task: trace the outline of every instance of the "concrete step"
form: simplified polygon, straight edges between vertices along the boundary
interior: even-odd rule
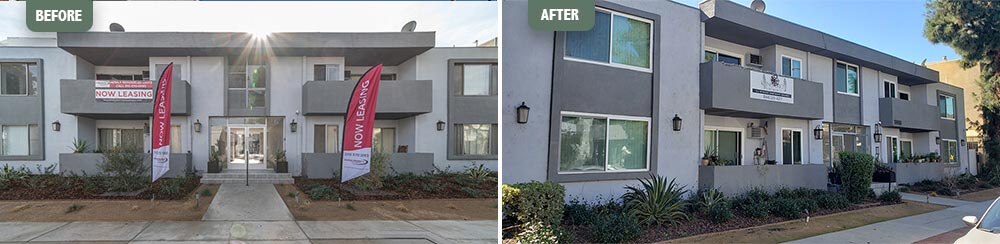
[[[248,180],[250,184],[294,184],[294,179],[290,178],[286,179],[258,179],[252,178]],[[210,179],[202,178],[201,181],[202,184],[244,184],[248,181],[245,179]]]
[[[245,178],[249,175],[250,178],[291,178],[292,176],[288,173],[249,173],[251,174],[241,173],[213,173],[209,174],[204,174],[202,178]]]
[[[250,183],[265,184],[291,184],[295,182],[290,173],[274,173],[273,171],[251,170],[249,174],[245,171],[233,172],[235,171],[225,171],[222,173],[207,173],[202,176],[201,183],[206,184],[220,184],[224,183],[245,184],[249,178]]]

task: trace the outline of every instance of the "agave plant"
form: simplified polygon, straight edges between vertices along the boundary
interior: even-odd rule
[[[694,203],[699,210],[706,212],[715,207],[721,204],[725,204],[727,200],[724,194],[716,188],[705,189],[699,190],[696,194]]]
[[[79,140],[78,138],[74,138],[73,143],[71,149],[72,149],[74,153],[85,153],[89,146],[89,143],[85,140]]]
[[[632,186],[625,186],[628,191],[622,197],[627,213],[632,215],[642,223],[659,225],[668,224],[675,224],[680,220],[687,219],[688,215],[684,212],[685,202],[682,197],[687,191],[684,186],[677,185],[673,179],[668,182],[665,177],[658,176],[650,173],[650,177],[646,179],[640,179],[641,188]]]

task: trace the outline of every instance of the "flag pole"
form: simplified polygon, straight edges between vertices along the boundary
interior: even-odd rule
[[[173,62],[170,62],[164,69],[158,77],[158,81],[154,88],[152,110],[151,115],[155,116],[156,109],[158,98],[157,93],[158,95],[160,85],[159,82],[163,81],[163,76],[168,69],[172,70]],[[151,164],[150,165],[150,181],[151,202],[151,206],[155,199],[155,191],[152,191],[152,186],[155,181],[154,170],[154,162],[152,150],[153,145],[153,135],[150,131],[150,149],[149,151]],[[153,127],[152,122],[150,122],[150,129],[151,131]]]

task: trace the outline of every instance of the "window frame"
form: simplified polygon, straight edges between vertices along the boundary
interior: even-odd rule
[[[565,49],[563,51],[563,60],[578,62],[621,68],[649,73],[653,73],[654,61],[654,54],[656,50],[654,50],[656,35],[655,31],[656,29],[655,21],[650,19],[598,6],[595,6],[595,11],[598,11],[608,13],[610,17],[609,25],[609,45],[614,46],[614,19],[615,15],[619,15],[629,19],[635,20],[647,23],[650,25],[649,32],[649,68],[615,63],[612,61],[614,52],[613,47],[609,49],[609,59],[607,62],[603,62],[590,60],[568,56]],[[565,41],[563,45],[565,46]]]
[[[313,131],[312,133],[312,152],[315,153],[332,154],[341,153],[342,148],[339,144],[343,143],[342,142],[340,137],[342,133],[341,129],[341,125],[337,123],[317,123],[312,126]],[[323,152],[316,152],[316,132],[315,130],[317,126],[321,126],[323,128],[322,132],[324,136]],[[337,144],[336,151],[332,152],[326,150],[329,144],[328,142],[331,137],[329,130],[330,125],[331,126],[337,127],[337,131],[333,135],[333,142]]]
[[[836,61],[834,64],[834,78],[834,90],[839,94],[848,95],[853,96],[860,97],[861,89],[861,70],[860,66],[853,64],[841,61]],[[848,91],[842,92],[837,89],[836,82],[837,84],[836,75],[836,71],[837,73],[836,66],[838,64],[845,64],[845,86],[848,90]],[[857,93],[853,93],[849,92],[849,87],[849,81],[847,73],[850,69],[850,67],[854,67],[858,75],[857,80],[855,86],[857,89]]]
[[[942,137],[941,141],[942,141],[941,145],[941,149],[948,149],[950,150],[949,144],[955,143],[955,151],[953,152],[955,157],[955,161],[948,161],[947,156],[948,154],[945,153],[944,150],[940,153],[941,161],[942,162],[948,164],[957,164],[961,162],[960,157],[959,151],[960,151],[959,145],[957,140],[953,139],[943,139]]]
[[[899,149],[900,157],[902,160],[903,156],[913,157],[912,142],[912,141],[913,140],[900,138],[899,141],[900,148]],[[909,144],[908,147],[910,154],[911,155],[903,155],[904,142],[908,144]]]
[[[886,162],[895,163],[901,163],[902,156],[902,144],[899,136],[885,135],[885,151],[887,158]],[[892,142],[895,141],[897,147],[894,151],[892,148]]]
[[[397,137],[398,131],[396,127],[379,127],[377,126],[372,129],[378,129],[380,132],[384,132],[387,128],[388,129],[393,131],[393,135],[392,137],[393,141],[393,145],[392,146],[388,152],[381,152],[384,153],[389,154],[396,153],[396,152],[398,148]],[[373,153],[375,150],[375,143],[374,130],[373,130],[373,134],[372,143]],[[379,140],[383,140],[381,143],[385,143],[384,140],[386,138],[382,138],[386,135],[384,133],[380,133],[380,135]]]
[[[743,161],[744,159],[744,151],[743,147],[745,147],[746,135],[744,128],[735,127],[717,126],[710,126],[706,125],[702,130],[702,136],[705,131],[716,131],[735,132],[739,134],[739,144],[737,147],[737,155],[736,164],[732,165],[725,165],[728,166],[737,166],[744,165]],[[714,140],[716,143],[715,147],[716,149],[716,154],[718,154],[718,133],[716,133],[716,139]],[[704,150],[705,148],[704,137],[701,149]]]
[[[804,147],[806,142],[806,138],[804,134],[804,130],[800,128],[781,128],[781,133],[783,134],[785,130],[799,133],[799,144],[797,148],[798,149],[799,157],[803,160],[797,165],[801,165],[810,164],[806,162],[807,157],[805,157],[804,151]],[[784,150],[783,146],[779,146],[781,154],[782,160],[781,165],[796,165],[794,162],[795,155],[794,154],[796,150],[793,150],[792,158],[793,162],[789,163],[784,162]],[[781,143],[784,144],[784,139],[782,134]],[[793,147],[794,145],[794,139],[791,140]],[[791,134],[794,136],[794,133]]]
[[[570,175],[593,174],[623,173],[638,172],[647,172],[651,170],[651,154],[652,122],[651,118],[635,116],[603,114],[580,112],[562,111],[559,116],[560,120],[566,116],[584,118],[601,118],[605,119],[605,136],[604,171],[562,171],[559,169],[562,163],[558,156],[555,170],[558,175]],[[608,159],[609,153],[607,152],[609,143],[608,136],[611,120],[634,121],[646,122],[646,144],[645,167],[641,169],[618,170],[608,171]],[[561,145],[562,141],[560,137],[559,144]],[[557,151],[556,154],[561,153]]]
[[[5,157],[30,157],[35,155],[31,155],[32,148],[31,141],[31,124],[0,124],[0,158]],[[22,155],[7,155],[3,154],[4,150],[3,135],[5,127],[26,127],[27,133],[26,132],[27,138],[25,138],[26,146],[28,154]],[[41,146],[44,148],[44,145]]]
[[[313,63],[313,72],[311,80],[316,81],[343,81],[347,79],[346,73],[347,71],[344,64],[339,63]],[[339,72],[335,72],[340,79],[332,79],[329,76],[329,66],[338,66]],[[317,80],[315,70],[316,66],[322,66],[324,71],[324,80]]]
[[[898,99],[899,95],[899,87],[898,82],[891,80],[887,79],[883,79],[883,90],[882,94],[883,98],[891,98]],[[885,90],[884,91],[886,83],[887,84],[892,88],[892,92],[890,95],[892,96],[885,96],[885,93],[889,91]]]
[[[939,108],[939,117],[940,119],[951,120],[956,120],[957,116],[957,103],[956,96],[953,95],[948,93],[939,92],[937,95],[937,99]],[[950,117],[941,117],[941,112],[940,108],[941,104],[941,97],[950,97],[952,101],[953,108],[952,109],[953,112]],[[947,110],[945,107],[945,115],[947,116]]]
[[[26,78],[23,83],[26,92],[23,94],[4,94],[0,89],[0,97],[27,97],[38,96],[42,91],[41,87],[43,82],[41,74],[34,74],[38,80],[35,89],[39,90],[33,95],[30,84],[31,78],[31,65],[38,66],[39,73],[43,72],[42,71],[40,62],[28,61],[0,61],[0,64],[19,64],[24,67],[25,71]],[[0,74],[0,83],[2,85],[4,77]]]
[[[804,79],[802,74],[805,72],[803,72],[802,63],[803,65],[802,59],[797,58],[787,55],[780,55],[781,63],[778,64],[779,68],[777,69],[781,71],[781,75],[784,76],[800,79]],[[785,76],[784,72],[783,62],[786,58],[792,61],[797,61],[799,64],[799,77],[795,77],[792,72],[794,69],[793,65],[791,65],[795,63],[790,63],[790,67],[789,74]]]
[[[718,62],[729,65],[730,64],[719,61],[718,56],[720,55],[724,55],[732,57],[738,60],[739,60],[739,64],[735,64],[742,67],[745,62],[741,55],[731,52],[720,49],[709,47],[706,46],[704,52],[710,52],[715,53],[714,58],[711,62]]]
[[[464,62],[466,63],[456,63],[456,65],[460,66],[461,74],[459,82],[458,87],[462,89],[458,91],[458,96],[467,97],[487,97],[494,96],[493,81],[492,77],[494,76],[493,63]],[[482,65],[487,67],[486,87],[487,91],[486,94],[466,94],[465,91],[466,86],[465,77],[465,71],[467,65]]]
[[[908,101],[910,101],[910,93],[908,92],[900,91],[897,86],[897,98],[901,100]],[[901,97],[904,93],[906,96],[906,98],[905,99]]]

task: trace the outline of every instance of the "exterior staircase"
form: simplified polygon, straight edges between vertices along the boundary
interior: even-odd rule
[[[227,169],[220,173],[206,173],[202,176],[201,181],[202,184],[243,184],[247,183],[248,174],[245,169]],[[251,169],[249,172],[249,184],[293,184],[294,180],[289,173],[276,173],[272,170]]]

